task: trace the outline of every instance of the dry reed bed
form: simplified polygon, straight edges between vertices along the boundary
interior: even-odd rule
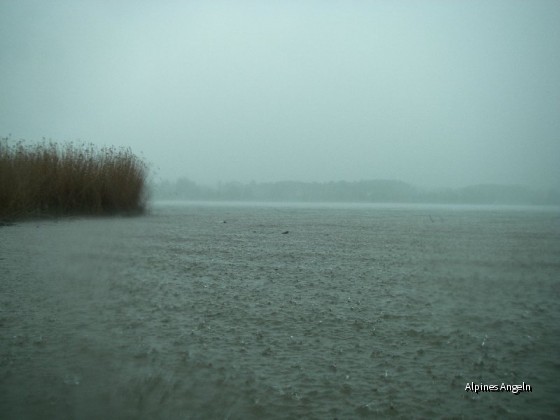
[[[112,147],[97,148],[93,145],[66,143],[62,145],[52,142],[44,142],[40,144],[28,145],[21,141],[11,145],[8,138],[2,138],[0,142],[0,219],[9,220],[30,217],[73,215],[101,215],[121,213],[131,214],[143,212],[145,204],[145,194],[147,171],[147,165],[132,153],[130,149],[119,149]]]

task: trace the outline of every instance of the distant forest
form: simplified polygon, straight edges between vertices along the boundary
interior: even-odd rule
[[[152,197],[157,200],[252,201],[266,202],[270,201],[295,202],[362,202],[478,204],[560,205],[560,192],[553,190],[535,190],[524,186],[487,184],[451,189],[422,189],[400,181],[390,180],[368,180],[352,182],[343,181],[316,183],[289,181],[262,183],[251,182],[247,183],[234,182],[222,183],[214,187],[200,185],[186,178],[181,178],[173,182],[166,180],[152,184]]]

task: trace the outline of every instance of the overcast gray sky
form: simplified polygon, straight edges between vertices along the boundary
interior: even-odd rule
[[[46,137],[61,141],[80,140],[101,145],[129,146],[153,164],[161,178],[188,177],[200,183],[294,180],[308,181],[396,179],[423,186],[460,186],[479,183],[511,183],[558,188],[560,175],[560,1],[519,0],[329,1],[53,1],[0,0],[0,134],[34,141]]]

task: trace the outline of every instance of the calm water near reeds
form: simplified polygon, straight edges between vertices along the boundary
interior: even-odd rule
[[[128,218],[68,219],[56,221],[30,221],[0,228],[0,418],[67,418],[194,419],[448,417],[498,418],[509,417],[557,418],[560,414],[560,213],[558,208],[334,205],[180,204],[160,203],[146,217]],[[533,392],[467,392],[465,386],[471,384],[530,384]]]

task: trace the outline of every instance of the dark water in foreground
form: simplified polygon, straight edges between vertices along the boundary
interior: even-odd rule
[[[220,419],[285,418],[474,417],[495,418],[512,417],[557,418],[560,414],[560,219],[559,210],[476,207],[169,205],[156,205],[151,215],[139,218],[96,219],[30,222],[0,228],[0,418],[213,418]],[[465,386],[471,384],[530,384],[533,392],[467,392]]]

